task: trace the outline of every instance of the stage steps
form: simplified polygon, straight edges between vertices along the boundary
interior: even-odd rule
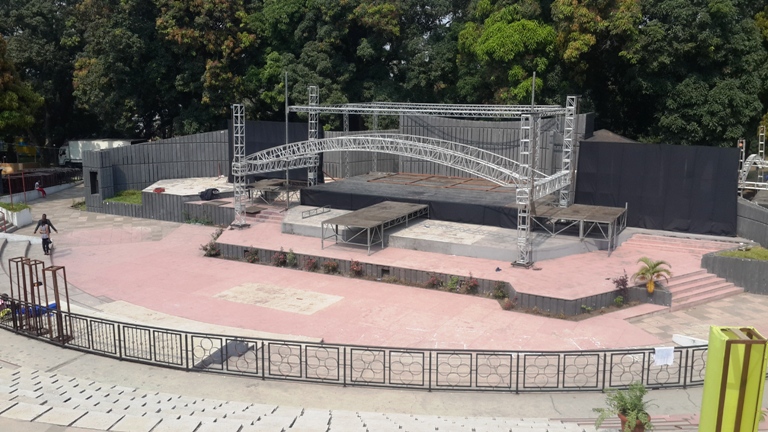
[[[479,430],[556,432],[585,432],[591,428],[592,419],[584,419],[584,425],[566,421],[541,418],[470,417],[317,409],[269,404],[208,399],[191,396],[147,391],[137,388],[108,384],[25,367],[0,367],[0,417],[19,421],[41,423],[106,431],[164,431],[187,432],[224,431],[326,431],[330,432],[401,431],[472,431]]]
[[[725,280],[703,270],[673,277],[665,284],[665,288],[672,294],[672,299],[670,311],[675,311],[689,308],[715,300],[742,293],[744,290]]]
[[[678,237],[670,237],[645,234],[635,234],[623,244],[639,248],[668,251],[677,252],[684,252],[702,255],[712,252],[736,248],[739,242],[718,241]]]
[[[282,208],[270,207],[261,210],[257,213],[250,214],[246,214],[246,222],[253,224],[268,223],[281,225],[283,221],[285,213],[284,213]]]

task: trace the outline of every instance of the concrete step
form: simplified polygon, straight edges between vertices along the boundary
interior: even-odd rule
[[[665,288],[673,294],[673,298],[677,295],[681,294],[696,288],[714,285],[726,281],[714,275],[709,275],[701,278],[681,283],[671,284],[665,285]]]
[[[673,294],[672,299],[672,303],[679,302],[684,302],[688,298],[703,294],[717,291],[722,290],[726,290],[735,286],[733,284],[722,280],[716,283],[701,285],[702,286],[693,287],[681,293]]]
[[[684,238],[680,237],[655,236],[644,234],[636,234],[629,239],[631,240],[658,243],[666,243],[674,245],[696,245],[700,247],[709,247],[721,249],[726,249],[738,246],[738,242],[709,240],[705,239]]]
[[[640,249],[652,249],[658,251],[664,251],[703,254],[727,249],[729,248],[711,247],[692,245],[677,245],[662,243],[653,243],[642,241],[634,241],[630,240],[622,244],[622,246],[628,246]]]
[[[7,241],[2,250],[2,254],[0,254],[0,260],[2,263],[2,267],[7,276],[9,273],[8,264],[8,260],[12,258],[21,257],[26,257],[31,243],[27,240],[23,240],[21,241]]]
[[[696,271],[688,273],[682,274],[674,274],[669,280],[668,284],[674,284],[680,282],[684,282],[690,279],[695,279],[702,275],[708,274],[705,269],[701,269]]]
[[[744,292],[743,288],[735,287],[725,289],[721,289],[694,296],[689,297],[678,303],[673,302],[673,303],[670,309],[672,312],[689,308],[702,304],[739,294]]]

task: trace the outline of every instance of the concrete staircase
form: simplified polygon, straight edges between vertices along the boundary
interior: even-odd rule
[[[744,290],[725,280],[707,272],[704,269],[690,273],[672,277],[664,287],[672,293],[672,302],[670,310],[675,311],[685,309],[715,300],[742,293]]]
[[[148,392],[135,388],[106,384],[24,367],[0,367],[0,417],[14,420],[105,431],[146,432],[206,432],[210,431],[231,432],[271,431],[286,432],[326,432],[411,431],[415,432],[438,431],[470,432],[475,431],[583,432],[591,430],[594,420],[586,419],[585,426],[562,420],[510,418],[442,416],[314,409],[266,404],[206,399],[166,393]]]
[[[653,415],[651,419],[654,429],[658,431],[676,430],[687,430],[691,431],[698,430],[699,418],[699,414],[690,414],[688,415],[671,415],[659,416]],[[616,417],[607,419],[602,424],[599,430],[610,430],[615,431],[620,430],[621,424],[620,420]],[[564,422],[573,422],[583,427],[588,430],[594,429],[594,419],[558,419]]]
[[[258,224],[265,223],[278,224],[278,225],[282,224],[284,218],[284,214],[281,210],[283,209],[276,207],[271,207],[260,211],[259,213],[251,215],[250,214],[246,216],[246,222],[253,224]]]
[[[15,232],[18,228],[5,218],[4,214],[0,212],[0,232],[7,233],[11,233]]]
[[[646,234],[636,234],[622,244],[631,245],[634,247],[677,252],[684,252],[701,255],[716,251],[730,249],[736,247],[739,243],[733,242],[708,240],[678,237],[657,236]]]

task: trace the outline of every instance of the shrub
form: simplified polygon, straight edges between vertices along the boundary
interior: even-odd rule
[[[312,272],[317,270],[318,266],[317,262],[318,261],[313,258],[308,258],[304,263],[304,270],[307,271]]]
[[[457,292],[460,282],[460,280],[458,276],[451,276],[445,289],[451,292]]]
[[[249,263],[255,263],[259,262],[258,249],[251,248],[244,251],[244,260]]]
[[[627,298],[628,294],[629,278],[625,270],[624,271],[623,275],[612,279],[612,283],[613,283],[617,292],[620,297]]]
[[[492,293],[492,297],[498,300],[502,299],[507,298],[508,295],[506,291],[506,283],[502,281],[495,281],[494,284]]]
[[[511,310],[515,308],[517,303],[517,296],[513,299],[506,298],[502,301],[502,305],[501,305],[503,310]]]
[[[363,264],[356,260],[352,260],[350,264],[350,274],[353,276],[358,277],[362,275],[363,271]]]
[[[617,307],[622,307],[624,303],[624,297],[620,295],[614,299],[614,302]]]
[[[285,267],[287,263],[287,256],[282,247],[281,247],[280,251],[274,253],[271,259],[272,265],[276,266],[277,267]]]
[[[204,256],[209,257],[218,257],[221,253],[220,249],[216,241],[220,237],[224,230],[220,228],[211,234],[211,240],[206,244],[201,245],[200,249],[204,252]]]
[[[470,276],[468,280],[462,282],[460,287],[459,292],[463,294],[475,294],[479,286],[479,283],[477,279],[473,277],[470,272]]]
[[[331,260],[327,260],[323,262],[322,266],[324,273],[328,274],[332,274],[337,272],[338,270],[338,262]]]
[[[289,249],[289,251],[286,255],[286,259],[285,266],[293,268],[297,265],[297,257],[295,253],[294,253],[292,249]]]
[[[430,277],[425,284],[425,287],[431,289],[436,289],[440,288],[443,284],[443,280],[437,276],[435,275],[430,275]]]

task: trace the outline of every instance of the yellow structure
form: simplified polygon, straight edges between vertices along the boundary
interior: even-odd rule
[[[761,416],[761,411],[766,372],[766,339],[751,327],[722,327],[712,326],[710,330],[704,386],[699,428],[699,432],[757,432]]]

